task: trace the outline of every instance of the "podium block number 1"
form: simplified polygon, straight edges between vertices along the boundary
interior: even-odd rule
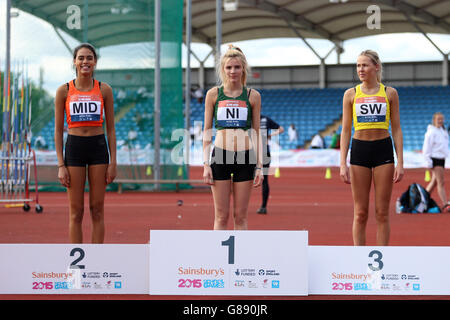
[[[235,236],[231,236],[226,240],[221,242],[221,245],[224,246],[228,246],[228,264],[234,264],[235,246]]]

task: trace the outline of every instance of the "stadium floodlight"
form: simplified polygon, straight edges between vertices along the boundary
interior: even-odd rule
[[[224,0],[223,4],[225,12],[226,11],[236,11],[238,8],[239,0]]]

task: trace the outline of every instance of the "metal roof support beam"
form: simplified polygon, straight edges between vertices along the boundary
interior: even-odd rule
[[[316,56],[320,61],[319,70],[319,87],[322,89],[326,87],[326,71],[325,60],[334,48],[325,56],[327,57],[322,58],[314,49],[302,35],[297,31],[295,27],[293,27],[291,23],[287,20],[285,20],[287,24],[293,31],[308,47]]]
[[[191,53],[191,33],[192,31],[191,26],[192,14],[191,10],[192,6],[192,0],[186,0],[186,29],[185,31],[186,35],[187,57],[187,61],[185,75],[185,131],[184,142],[185,154],[184,152],[185,159],[185,163],[187,167],[187,176],[189,176],[189,161],[190,157],[189,154],[191,141],[190,140],[190,112],[191,90],[191,65],[190,61]]]
[[[326,88],[326,72],[325,59],[335,48],[338,53],[343,51],[341,44],[342,40],[326,30],[318,24],[313,23],[301,15],[298,15],[284,8],[264,0],[240,0],[241,2],[258,9],[269,12],[283,18],[296,35],[303,40],[303,41],[320,60],[319,75],[319,84],[320,88]],[[322,58],[298,31],[292,26],[291,22],[295,22],[310,31],[320,35],[323,39],[327,39],[334,43],[334,48],[329,52],[325,58]]]
[[[192,33],[195,37],[196,38],[200,40],[204,43],[208,44],[212,46],[213,44],[214,39],[209,37],[205,34],[199,29],[192,26],[191,25]]]
[[[215,58],[215,62],[217,66],[219,62],[221,54],[222,32],[222,0],[216,0],[216,41]]]
[[[286,21],[294,22],[300,25],[305,28],[310,32],[313,32],[325,39],[329,40],[339,46],[339,42],[343,40],[324,29],[320,24],[316,24],[310,21],[303,16],[302,15],[298,15],[293,12],[269,2],[264,0],[241,0],[239,1],[253,7],[264,11],[269,12],[282,18]]]
[[[443,62],[442,69],[443,67],[442,74],[442,85],[444,86],[448,86],[449,84],[449,56],[450,52],[448,53],[443,55]]]
[[[450,33],[450,25],[443,19],[435,16],[429,13],[424,10],[410,4],[403,2],[405,1],[393,0],[376,0],[380,3],[397,9],[406,15],[410,15],[421,19],[431,25],[437,26],[446,31],[446,33]]]
[[[88,0],[86,0],[84,1],[83,12],[83,16],[84,14],[83,21],[83,42],[86,43],[88,42],[88,33],[89,29],[88,25],[89,7],[89,5]]]
[[[340,57],[341,55],[344,51],[343,47],[343,43],[342,41],[340,45],[335,47],[337,56],[337,64],[341,64]]]
[[[199,71],[198,78],[199,86],[201,89],[203,93],[205,89],[205,70],[204,61],[200,61],[199,64],[199,68],[198,73]]]
[[[408,13],[404,12],[403,13],[408,21],[421,33],[422,33],[427,40],[441,53],[443,57],[442,68],[442,85],[446,87],[449,83],[448,78],[448,54],[450,53],[446,53],[439,48],[424,31],[414,20],[412,20]]]
[[[306,40],[297,30],[288,20],[285,20],[287,24],[297,36],[298,37],[305,43],[316,56],[320,61],[322,58]]]
[[[206,57],[202,60],[191,50],[191,53],[199,63],[199,71],[198,78],[199,85],[202,90],[202,92],[205,88],[205,75],[204,66],[206,61],[209,57],[210,55],[214,53],[214,50],[211,50]]]
[[[55,32],[60,39],[63,43],[69,52],[71,54],[72,54],[72,50],[68,44],[62,36],[59,31],[54,25],[53,28]]]
[[[6,0],[6,59],[5,63],[4,80],[4,93],[5,97],[8,91],[6,90],[10,75],[11,57],[10,59],[11,49],[10,42],[11,36],[11,0]]]
[[[154,23],[155,31],[154,29],[155,55],[154,85],[154,170],[154,179],[157,180],[161,179],[160,174],[160,121],[161,99],[160,65],[161,43],[161,0],[155,0],[155,14]],[[155,189],[158,190],[160,189],[160,183],[155,184]]]
[[[326,68],[325,59],[321,58],[323,59],[320,59],[319,72],[319,87],[322,89],[326,88]]]

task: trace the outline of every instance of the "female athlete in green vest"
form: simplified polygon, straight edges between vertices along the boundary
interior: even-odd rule
[[[260,120],[261,98],[258,91],[246,87],[246,82],[249,70],[245,56],[239,48],[231,46],[223,56],[217,69],[221,85],[211,89],[206,93],[203,144],[203,161],[204,166],[203,179],[212,189],[215,209],[214,230],[227,230],[230,208],[230,199],[233,194],[233,206],[234,230],[247,230],[247,212],[252,186],[257,187],[261,185],[263,179],[262,168],[262,153],[260,133]],[[211,155],[212,131],[213,121],[216,129],[216,133],[213,150]]]

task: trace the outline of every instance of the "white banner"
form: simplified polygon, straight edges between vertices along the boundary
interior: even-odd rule
[[[447,274],[450,269],[450,247],[373,247],[339,246],[309,246],[309,294],[314,295],[450,295],[450,279]]]
[[[339,167],[340,164],[339,159],[340,155],[339,150],[329,149],[324,149],[306,150],[302,149],[294,150],[284,150],[277,148],[271,148],[271,154],[272,158],[271,167]],[[134,149],[130,150],[124,147],[117,150],[117,161],[119,165],[152,165],[154,162],[153,150],[147,146],[142,149]],[[426,166],[421,152],[404,151],[404,168],[425,168]],[[56,151],[36,151],[37,165],[57,165]],[[161,161],[165,163],[170,163],[174,158],[182,161],[175,164],[183,164],[182,149],[173,150],[161,150]],[[202,149],[200,145],[191,148],[189,165],[198,166],[202,165]],[[446,168],[450,168],[450,155],[446,160]]]
[[[172,231],[150,230],[150,294],[159,295],[268,295],[308,295],[308,268],[307,255],[308,235],[307,231],[218,231],[178,230]]]
[[[149,245],[97,244],[82,244],[78,245],[60,244],[0,244],[0,294],[148,294]]]

